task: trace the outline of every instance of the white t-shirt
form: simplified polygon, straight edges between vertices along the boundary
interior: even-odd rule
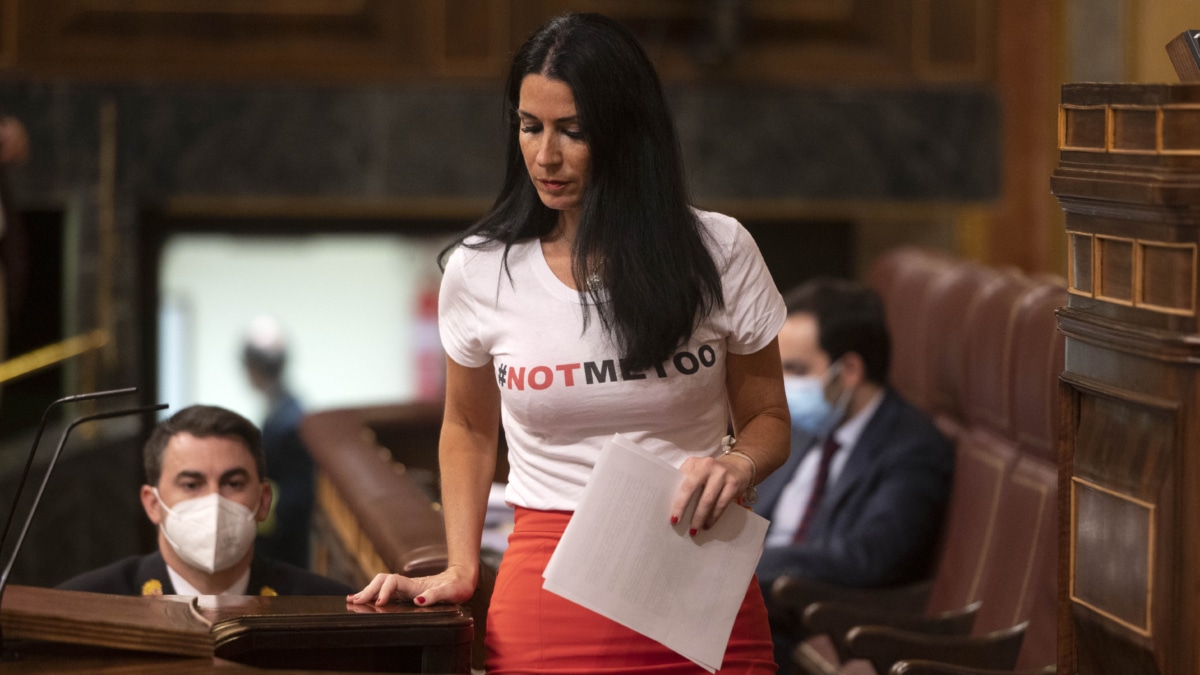
[[[510,474],[505,499],[514,505],[541,510],[574,510],[603,444],[616,432],[627,435],[678,468],[687,457],[714,456],[727,429],[729,413],[725,382],[725,353],[748,354],[760,350],[774,340],[785,319],[785,306],[751,236],[736,220],[718,213],[697,212],[722,281],[725,304],[697,327],[689,343],[660,365],[642,372],[629,372],[621,366],[618,350],[593,311],[586,333],[582,331],[583,309],[577,292],[560,281],[547,264],[537,238],[513,244],[508,256],[509,277],[502,267],[503,244],[493,244],[484,249],[458,248],[448,259],[439,297],[439,328],[443,345],[450,358],[466,367],[481,367],[491,362],[501,394],[502,419],[509,451]]]

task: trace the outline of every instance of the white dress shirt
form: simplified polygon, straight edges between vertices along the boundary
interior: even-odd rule
[[[190,584],[168,564],[167,569],[172,585],[175,590],[177,595],[196,596],[205,595]],[[233,585],[215,595],[245,595],[247,590],[251,572],[249,566],[244,573],[235,581]]]

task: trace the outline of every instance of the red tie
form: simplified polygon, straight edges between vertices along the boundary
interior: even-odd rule
[[[831,461],[840,445],[831,435],[826,441],[823,447],[819,465],[812,492],[801,520],[793,538],[793,543],[800,543],[804,541],[819,508],[820,503],[826,491]]]

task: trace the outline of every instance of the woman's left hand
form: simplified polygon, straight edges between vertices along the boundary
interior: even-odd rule
[[[731,455],[724,455],[717,458],[689,458],[679,467],[686,477],[673,502],[670,516],[672,524],[677,523],[684,513],[689,503],[698,493],[699,499],[692,516],[689,533],[693,536],[701,529],[709,529],[721,516],[727,507],[741,496],[749,485],[752,478],[752,471],[749,463]]]

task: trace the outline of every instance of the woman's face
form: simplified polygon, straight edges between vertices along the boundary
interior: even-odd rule
[[[584,190],[589,178],[590,150],[578,121],[573,93],[566,83],[537,74],[530,74],[523,79],[519,95],[518,112],[520,124],[518,133],[520,146],[528,173],[543,203],[548,207],[577,217],[582,205]]]

